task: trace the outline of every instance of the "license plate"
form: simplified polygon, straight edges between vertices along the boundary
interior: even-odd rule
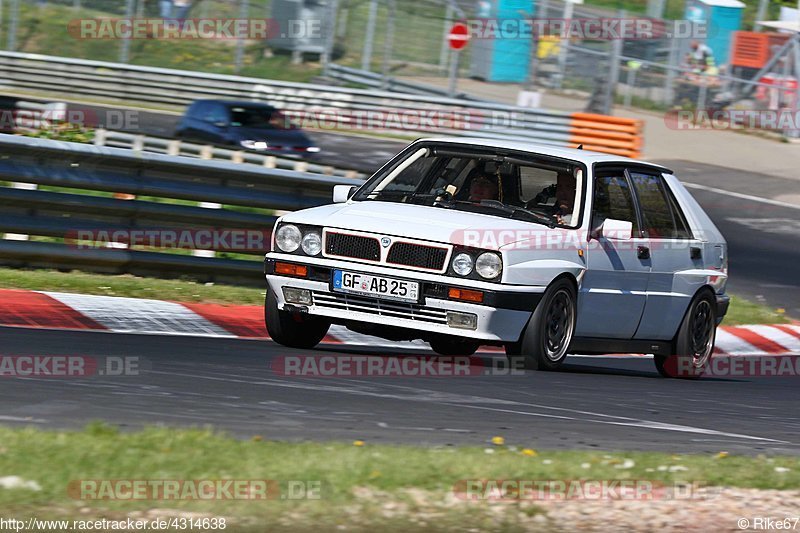
[[[409,302],[417,302],[419,298],[419,283],[410,281],[338,270],[333,271],[333,291],[341,292]]]

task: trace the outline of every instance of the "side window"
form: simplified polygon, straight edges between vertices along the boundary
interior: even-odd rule
[[[689,227],[689,225],[683,212],[677,201],[672,193],[663,181],[664,184],[672,212],[675,219],[677,232],[675,236],[676,239],[692,239],[693,235]]]
[[[667,239],[686,239],[691,237],[684,217],[671,194],[667,189],[661,176],[632,172],[631,177],[639,200],[645,231],[649,237]]]
[[[598,228],[607,218],[632,222],[633,226],[632,235],[639,236],[638,222],[633,201],[633,196],[627,180],[622,172],[612,174],[598,175],[595,179],[594,196],[592,212],[592,229]]]

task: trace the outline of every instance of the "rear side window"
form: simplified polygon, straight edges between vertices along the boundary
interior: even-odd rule
[[[628,182],[623,172],[606,175],[599,175],[595,180],[594,198],[592,212],[592,229],[598,228],[607,218],[632,222],[633,228],[632,235],[639,235],[638,222],[633,201],[633,196]]]
[[[639,201],[645,232],[650,238],[673,239],[687,239],[692,237],[684,216],[671,193],[667,188],[661,176],[632,172],[631,177]]]

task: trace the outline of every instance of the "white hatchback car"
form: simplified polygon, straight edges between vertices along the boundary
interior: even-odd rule
[[[668,168],[631,159],[586,151],[493,140],[438,138],[415,141],[359,187],[335,186],[333,204],[290,213],[278,219],[264,266],[268,285],[264,314],[268,331],[273,340],[288,347],[311,348],[321,341],[333,322],[353,330],[394,340],[426,339],[440,355],[472,354],[481,345],[501,345],[510,357],[524,360],[526,368],[551,370],[561,366],[568,353],[652,353],[662,375],[676,375],[672,361],[683,361],[693,370],[681,376],[698,376],[713,353],[716,327],[727,311],[729,299],[725,294],[728,260],[725,240],[704,211]]]

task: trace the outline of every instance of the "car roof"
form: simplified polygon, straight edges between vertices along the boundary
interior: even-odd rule
[[[274,106],[264,102],[243,101],[231,100],[207,99],[199,99],[201,100],[196,100],[191,104],[204,103],[214,103],[221,104],[227,107],[239,107],[262,108],[274,110]]]
[[[431,142],[466,145],[475,145],[483,147],[515,150],[540,155],[547,155],[576,161],[589,166],[598,163],[616,163],[628,165],[643,165],[672,174],[671,170],[658,164],[616,155],[587,150],[554,146],[538,143],[519,141],[512,141],[496,139],[475,137],[433,137],[419,139],[414,142]]]

